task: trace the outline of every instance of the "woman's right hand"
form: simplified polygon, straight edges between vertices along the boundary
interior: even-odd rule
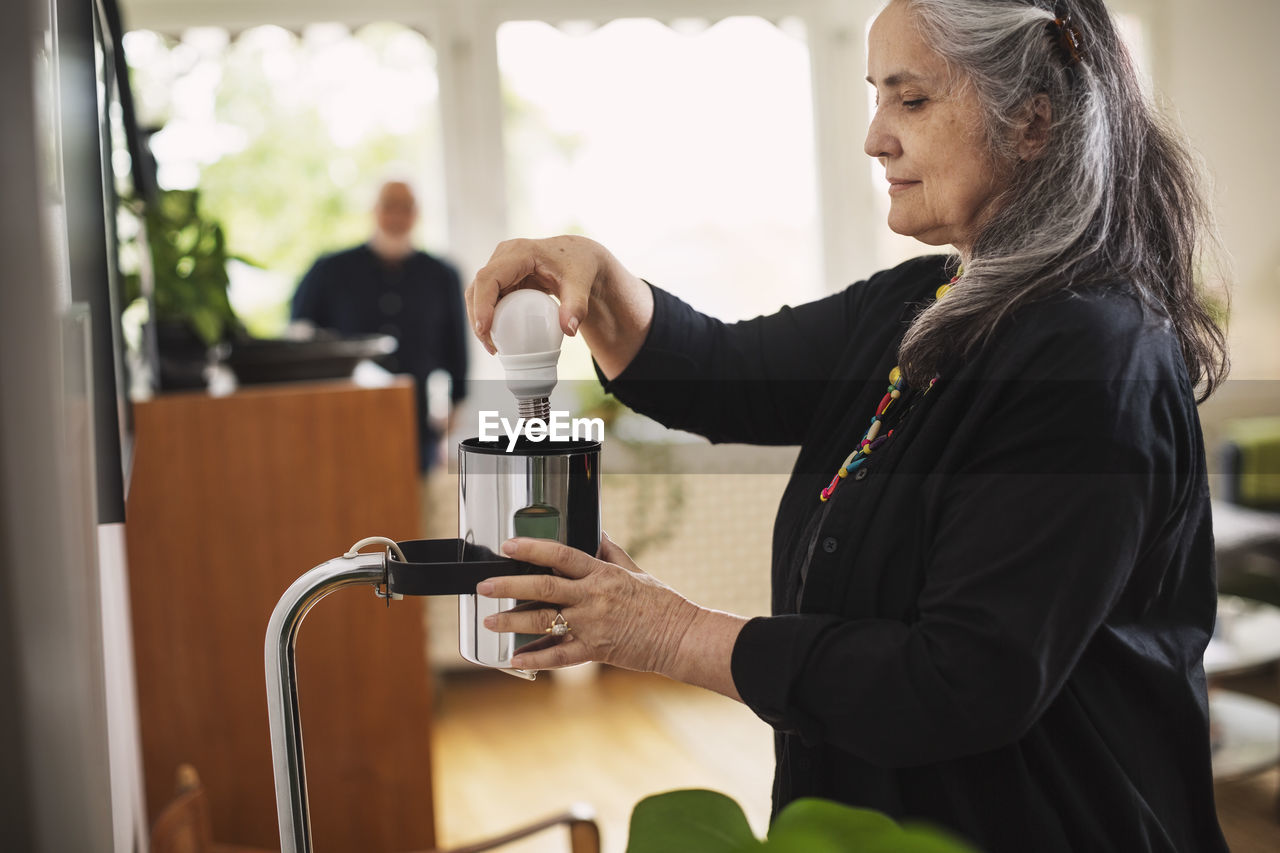
[[[535,288],[556,296],[560,303],[559,320],[563,332],[571,336],[580,331],[605,376],[611,379],[623,370],[639,350],[647,335],[653,312],[652,294],[647,284],[627,271],[603,245],[580,236],[562,236],[538,240],[520,239],[506,241],[498,245],[490,259],[466,289],[466,306],[475,333],[490,353],[496,352],[490,334],[494,307],[500,298],[516,288]]]

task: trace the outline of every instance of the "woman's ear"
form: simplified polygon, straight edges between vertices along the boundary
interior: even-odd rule
[[[1016,143],[1016,149],[1021,161],[1031,161],[1040,156],[1048,142],[1052,123],[1052,110],[1050,100],[1046,94],[1040,93],[1034,96],[1028,104],[1027,119],[1021,130],[1020,136]]]

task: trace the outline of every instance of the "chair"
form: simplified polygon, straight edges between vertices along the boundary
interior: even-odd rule
[[[563,825],[568,828],[570,853],[600,853],[600,834],[592,809],[584,804],[579,804],[567,811],[538,822],[486,840],[461,847],[423,851],[415,851],[415,853],[481,853],[511,843],[552,828]]]
[[[263,849],[216,843],[212,839],[212,825],[208,797],[195,768],[184,763],[177,770],[176,796],[163,810],[155,821],[151,835],[151,853],[269,853]],[[444,850],[414,851],[414,853],[481,853],[561,825],[568,827],[570,853],[600,853],[599,829],[590,806],[579,805],[565,812],[487,840],[465,846]]]
[[[214,843],[212,839],[212,825],[208,797],[195,768],[187,763],[177,769],[176,796],[163,810],[157,818],[152,829],[150,850],[154,853],[268,853],[262,849]]]

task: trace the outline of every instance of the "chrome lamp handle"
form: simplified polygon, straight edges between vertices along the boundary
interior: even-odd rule
[[[386,553],[382,552],[336,558],[317,566],[301,576],[283,594],[270,617],[265,643],[265,663],[270,733],[281,846],[281,853],[312,853],[312,843],[297,689],[295,643],[300,625],[313,605],[331,592],[348,586],[371,585],[378,591],[386,586]]]

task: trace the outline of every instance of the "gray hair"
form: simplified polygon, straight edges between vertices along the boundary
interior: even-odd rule
[[[1225,336],[1196,280],[1204,246],[1217,246],[1211,210],[1200,185],[1198,166],[1178,131],[1160,116],[1143,92],[1130,57],[1102,0],[1068,0],[1065,6],[1082,38],[1083,60],[1073,66],[1055,38],[1053,0],[899,0],[906,3],[925,42],[945,59],[960,85],[972,86],[983,111],[986,135],[996,160],[1013,164],[1012,184],[999,195],[974,241],[961,286],[916,316],[899,350],[900,362],[911,384],[925,382],[952,358],[969,356],[983,346],[1003,320],[1019,308],[1058,291],[1118,280],[1130,284],[1140,299],[1169,320],[1179,339],[1187,369],[1203,400],[1223,381],[1228,368]],[[1013,140],[1028,119],[1034,97],[1043,94],[1049,98],[1052,116],[1048,139],[1040,155],[1025,162],[1018,159]]]

